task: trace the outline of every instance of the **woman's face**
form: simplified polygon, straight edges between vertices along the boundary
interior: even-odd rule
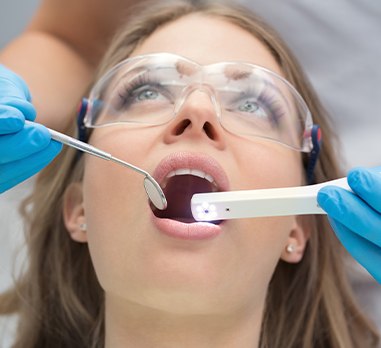
[[[173,219],[159,219],[153,214],[143,187],[143,176],[118,165],[92,157],[86,157],[83,184],[83,200],[78,209],[68,208],[67,221],[86,221],[87,229],[82,238],[87,241],[98,278],[109,302],[138,304],[167,312],[191,314],[225,313],[262,307],[269,281],[280,258],[288,262],[297,262],[301,259],[306,241],[306,236],[295,217],[242,219],[225,221],[219,225],[179,222]],[[251,140],[227,132],[220,124],[210,99],[202,92],[190,96],[175,119],[164,125],[147,127],[142,126],[120,125],[95,129],[90,140],[92,144],[155,175],[160,182],[171,169],[197,169],[212,175],[219,185],[232,190],[290,186],[302,184],[302,172],[300,154],[281,145],[267,141]],[[204,65],[224,61],[245,61],[263,66],[281,75],[282,73],[275,60],[263,44],[244,30],[220,19],[190,14],[157,30],[133,52],[133,56],[161,52],[178,54]],[[285,248],[291,242],[296,248],[295,253],[286,253]],[[192,178],[183,185],[191,185]]]

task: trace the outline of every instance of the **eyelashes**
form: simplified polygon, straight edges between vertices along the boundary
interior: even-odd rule
[[[281,101],[280,102],[280,97],[277,97],[274,92],[267,90],[269,89],[265,89],[259,96],[258,99],[259,103],[264,106],[264,108],[268,109],[270,113],[272,116],[272,120],[275,124],[279,124],[281,118],[285,115],[286,111],[285,111]]]
[[[179,90],[172,81],[164,81],[162,77],[146,72],[131,80],[123,79],[114,90],[111,95],[110,101],[112,108],[115,112],[126,112],[133,106],[137,107],[150,105],[154,107],[174,105]],[[219,93],[219,97],[222,108],[230,112],[237,113],[245,116],[248,120],[256,118],[266,120],[274,127],[279,126],[280,120],[286,113],[285,107],[282,96],[271,88],[267,86],[260,91],[246,87],[239,91],[226,91]]]
[[[127,81],[122,83],[118,86],[113,94],[111,99],[114,109],[119,110],[124,110],[129,108],[133,104],[140,101],[147,100],[154,100],[158,97],[169,97],[169,94],[161,84],[158,79],[153,79],[145,74],[139,76],[131,81]],[[143,97],[145,92],[145,98]]]
[[[286,111],[280,97],[269,88],[263,89],[258,95],[258,91],[252,91],[248,89],[239,93],[229,104],[229,107],[225,108],[230,112],[236,113],[241,117],[245,117],[248,122],[254,122],[259,120],[268,122],[274,127],[279,126],[282,118],[286,113]]]

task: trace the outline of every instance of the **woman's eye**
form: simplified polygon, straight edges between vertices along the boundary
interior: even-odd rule
[[[238,108],[239,112],[249,114],[254,114],[258,118],[268,118],[268,116],[266,110],[260,105],[262,104],[257,101],[249,100],[245,100],[244,102],[238,105]]]
[[[141,101],[146,100],[154,100],[158,98],[159,97],[159,93],[158,92],[154,90],[149,90],[149,89],[141,92],[137,95],[137,99]]]
[[[115,110],[125,110],[131,107],[138,107],[146,105],[146,103],[154,103],[161,102],[159,103],[169,102],[170,97],[168,92],[166,92],[163,88],[159,86],[155,86],[146,84],[134,87],[128,86],[127,87],[123,86],[121,89],[117,90],[116,96],[112,98],[112,104]]]
[[[245,103],[240,105],[239,107],[239,111],[244,112],[250,113],[254,113],[254,112],[258,111],[259,107],[259,106],[256,102],[250,101],[245,101]]]

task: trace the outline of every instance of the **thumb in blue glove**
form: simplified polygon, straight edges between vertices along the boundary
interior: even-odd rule
[[[348,183],[354,193],[335,186],[328,186],[321,189],[318,194],[318,203],[328,214],[330,223],[338,238],[352,256],[381,284],[381,167],[373,169],[358,168],[352,170],[348,175]]]
[[[45,127],[35,124],[29,125],[25,125],[25,118],[33,122],[37,114],[31,102],[31,97],[28,88],[23,80],[4,66],[0,65],[0,194],[37,173],[54,159],[56,155],[60,152],[62,145],[57,142],[52,140],[48,131]]]

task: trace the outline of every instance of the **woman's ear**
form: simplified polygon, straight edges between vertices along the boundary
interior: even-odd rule
[[[65,225],[72,239],[75,241],[83,243],[87,242],[86,225],[85,213],[83,203],[83,192],[81,183],[71,183],[66,190],[64,195],[63,204],[63,216]]]
[[[296,216],[293,228],[291,230],[281,255],[281,259],[286,262],[291,263],[296,263],[300,262],[303,257],[306,246],[310,236],[310,229],[312,225],[311,218],[310,216]]]

